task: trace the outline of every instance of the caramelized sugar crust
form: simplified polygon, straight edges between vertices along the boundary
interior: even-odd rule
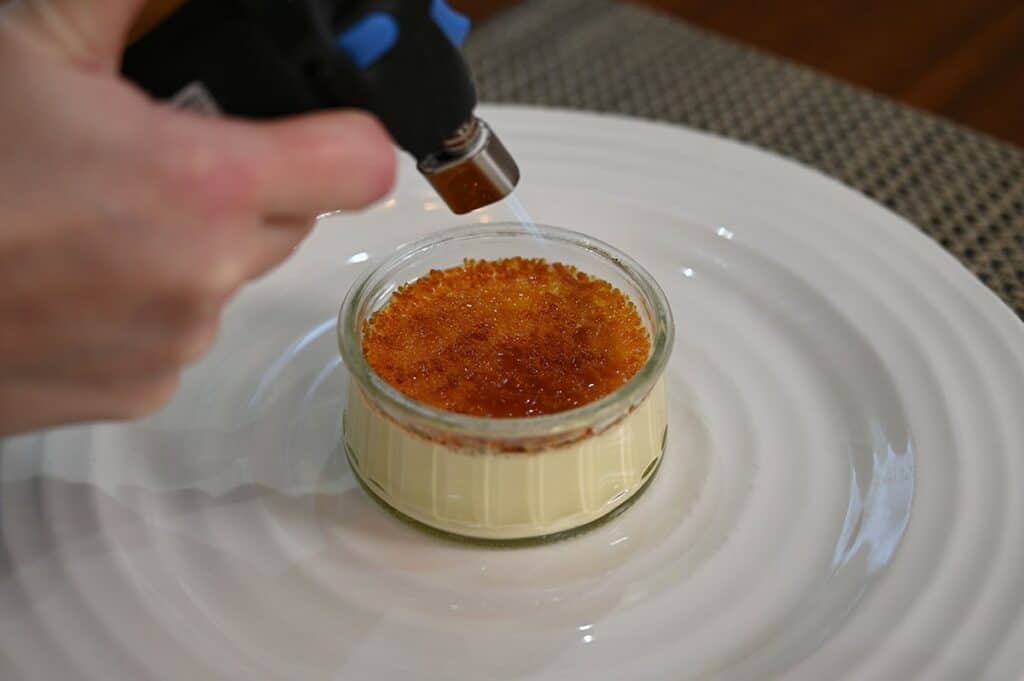
[[[610,284],[564,264],[520,257],[497,260],[465,260],[462,265],[432,272],[398,289],[384,306],[366,321],[363,330],[363,352],[370,366],[383,380],[413,399],[444,410],[481,417],[526,417],[561,412],[592,402],[624,385],[643,366],[650,352],[650,338],[631,299]]]

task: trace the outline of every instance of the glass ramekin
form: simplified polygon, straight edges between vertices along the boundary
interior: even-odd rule
[[[619,509],[645,487],[660,463],[667,432],[663,373],[673,346],[674,326],[666,297],[652,277],[627,255],[587,235],[555,227],[504,223],[456,228],[404,245],[357,281],[347,295],[339,315],[338,330],[341,353],[350,374],[349,391],[343,415],[345,447],[354,473],[370,493],[402,516],[439,531],[471,539],[509,541],[552,537],[590,525]],[[378,376],[366,362],[361,346],[364,322],[386,303],[395,289],[431,271],[459,265],[466,258],[491,260],[516,256],[562,262],[609,282],[632,299],[652,339],[650,357],[633,378],[611,394],[578,408],[554,414],[519,418],[482,418],[441,410],[409,398]]]

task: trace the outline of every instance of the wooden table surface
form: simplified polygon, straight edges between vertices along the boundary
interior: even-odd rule
[[[1024,148],[1024,0],[759,0],[635,0],[689,22],[720,33],[747,44],[812,67],[859,86],[940,115]],[[452,4],[480,22],[515,4],[519,0],[452,0]]]

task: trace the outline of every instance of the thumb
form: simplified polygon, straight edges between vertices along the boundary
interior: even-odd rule
[[[117,68],[129,30],[138,19],[150,25],[180,4],[181,0],[24,0],[11,6],[10,18],[18,22],[22,28],[39,37],[45,45],[56,50],[58,56],[77,62],[112,70]]]
[[[200,169],[199,178],[208,185],[207,189],[230,187],[232,195],[241,196],[269,220],[316,215],[331,211],[362,208],[386,194],[393,184],[396,164],[394,145],[388,133],[374,117],[360,111],[345,110],[307,114],[277,121],[250,121],[194,115],[188,112],[166,111],[173,119],[170,146],[195,157],[185,162]]]

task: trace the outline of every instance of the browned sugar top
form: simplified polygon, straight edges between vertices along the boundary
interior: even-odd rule
[[[630,379],[649,358],[650,338],[633,303],[627,296],[607,282],[563,264],[517,257],[492,261],[465,260],[463,265],[432,272],[402,287],[364,324],[362,349],[369,364],[385,381],[416,401],[449,411],[484,417],[523,417],[561,412],[589,403],[614,391]]]

